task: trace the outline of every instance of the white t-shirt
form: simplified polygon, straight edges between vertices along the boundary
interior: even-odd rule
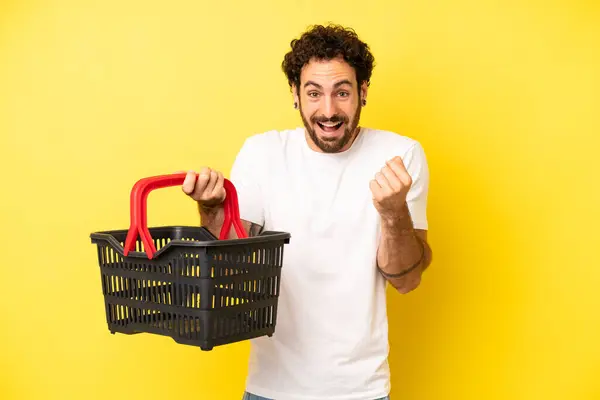
[[[304,127],[291,130],[272,131],[251,136],[244,143],[231,170],[230,179],[238,191],[241,218],[262,225],[267,230],[283,231],[291,234],[290,243],[285,246],[276,328],[273,337],[263,337],[252,340],[246,389],[251,393],[276,400],[368,400],[387,396],[390,390],[388,359],[388,324],[386,312],[385,280],[377,269],[376,256],[380,235],[380,219],[373,203],[369,183],[388,160],[397,155],[401,156],[413,181],[407,200],[415,228],[427,229],[426,207],[429,179],[429,172],[423,148],[417,141],[388,131],[363,128],[350,149],[341,153],[327,154],[313,151],[306,141]]]

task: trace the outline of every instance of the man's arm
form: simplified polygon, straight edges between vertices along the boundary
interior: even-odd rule
[[[224,210],[222,204],[217,206],[209,207],[204,206],[198,203],[198,208],[202,225],[208,229],[214,236],[219,237],[224,221]],[[262,230],[262,226],[252,222],[241,219],[242,224],[249,237],[257,236]],[[238,237],[235,229],[231,228],[227,239],[237,239]]]
[[[385,166],[375,175],[375,179],[370,184],[373,195],[374,204],[379,212],[381,220],[380,244],[377,253],[377,266],[382,274],[398,292],[405,294],[417,288],[421,281],[422,272],[431,264],[432,253],[427,240],[427,232],[426,207],[429,178],[429,172],[424,152],[421,146],[417,142],[403,157],[397,156],[387,161]]]
[[[382,219],[381,241],[377,254],[377,262],[379,270],[382,274],[398,292],[405,294],[415,289],[419,286],[422,274],[432,261],[432,252],[427,240],[427,230],[413,229],[413,224],[406,204],[398,219]]]

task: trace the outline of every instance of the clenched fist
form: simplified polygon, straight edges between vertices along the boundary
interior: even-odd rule
[[[401,157],[397,156],[386,162],[386,165],[376,174],[374,179],[370,183],[370,188],[373,195],[373,203],[379,213],[383,219],[391,221],[396,220],[402,216],[405,209],[406,200],[408,192],[412,184],[412,180],[404,165]]]
[[[189,171],[186,176],[182,186],[182,190],[193,199],[197,201],[202,207],[213,207],[222,203],[225,199],[226,193],[223,185],[224,177],[222,173],[206,167],[201,169],[200,173],[198,175],[193,171]]]

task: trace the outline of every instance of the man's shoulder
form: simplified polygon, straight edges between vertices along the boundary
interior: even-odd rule
[[[276,129],[252,134],[245,139],[244,146],[250,146],[257,149],[261,148],[264,149],[284,148],[289,142],[294,140],[302,134],[301,128],[292,128],[290,129],[282,129],[278,130]]]

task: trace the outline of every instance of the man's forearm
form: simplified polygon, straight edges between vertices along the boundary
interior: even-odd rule
[[[219,238],[224,221],[224,212],[223,205],[220,205],[212,207],[205,207],[198,203],[198,209],[202,226],[206,227],[215,237]],[[262,231],[262,227],[256,224],[243,220],[241,220],[243,226],[246,232],[249,237],[257,236]],[[227,239],[237,239],[238,237],[234,228],[232,227],[229,232]]]
[[[214,236],[218,238],[220,234],[224,220],[224,210],[222,205],[218,205],[213,207],[206,207],[198,203],[198,209],[201,221],[202,226],[208,229]],[[229,235],[231,239],[235,232],[231,229]]]
[[[407,293],[415,289],[420,283],[422,273],[429,265],[431,258],[431,251],[426,240],[415,231],[408,209],[405,205],[400,217],[391,221],[382,219],[382,226],[381,241],[377,255],[377,264],[384,277],[401,293]]]

